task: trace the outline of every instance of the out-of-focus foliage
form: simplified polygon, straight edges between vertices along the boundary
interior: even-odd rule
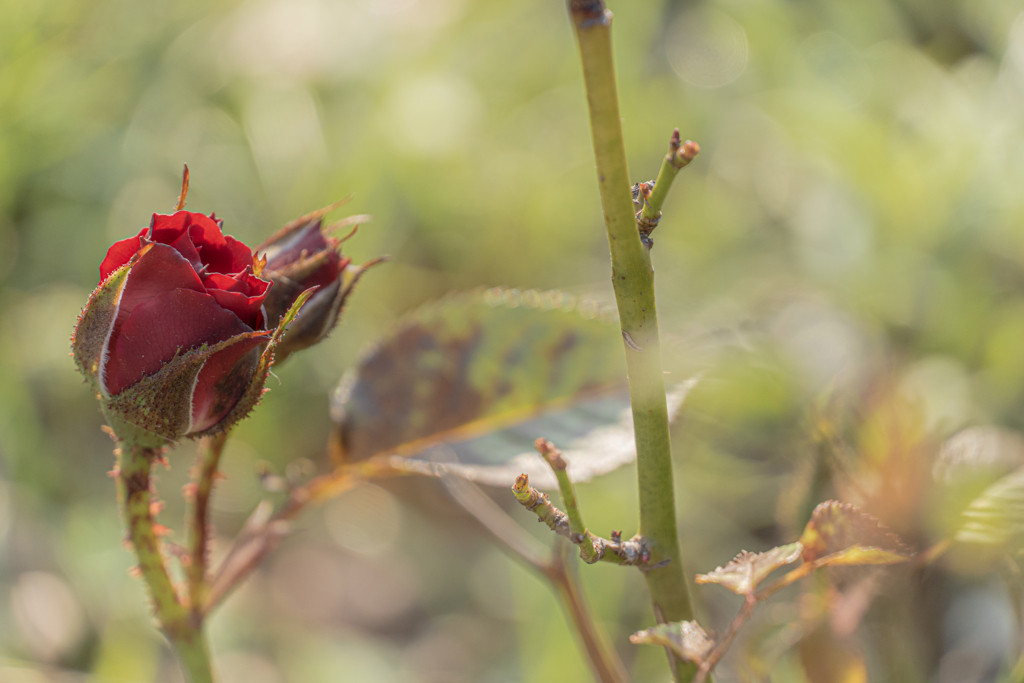
[[[327,467],[328,392],[367,345],[401,314],[452,289],[504,285],[609,298],[608,263],[577,61],[563,5],[557,0],[223,0],[152,3],[127,0],[0,0],[0,680],[177,681],[177,670],[149,622],[142,587],[130,577],[108,476],[112,457],[93,398],[74,371],[67,340],[107,246],[173,206],[183,162],[193,170],[189,209],[217,213],[228,232],[253,245],[294,216],[354,192],[349,209],[376,217],[348,245],[356,263],[389,252],[395,260],[368,273],[334,336],[280,368],[262,405],[229,442],[214,510],[220,550],[261,497],[258,463],[299,480]],[[825,497],[854,501],[920,550],[955,533],[972,502],[1012,468],[935,480],[941,443],[964,427],[1024,428],[1024,95],[1024,6],[1017,0],[681,0],[612,4],[625,131],[635,181],[654,176],[673,126],[702,145],[702,155],[680,175],[653,240],[668,380],[704,373],[675,429],[680,519],[688,573],[709,572],[744,548],[759,551],[792,539]],[[225,681],[376,681],[585,681],[590,676],[547,589],[438,504],[426,487],[359,487],[312,515],[211,623],[213,646]],[[1015,562],[951,549],[920,582],[895,569],[836,577],[840,584],[777,597],[721,666],[718,680],[803,681],[838,667],[880,680],[989,681],[1019,639],[1009,584]],[[597,611],[638,682],[665,675],[659,651],[627,645],[626,635],[651,625],[646,595],[636,572],[595,565],[582,576]],[[580,502],[593,529],[636,529],[633,469],[626,468],[579,488]],[[176,449],[159,483],[166,505],[161,519],[177,527],[193,444]],[[716,630],[724,628],[737,607],[728,592],[697,588]]]

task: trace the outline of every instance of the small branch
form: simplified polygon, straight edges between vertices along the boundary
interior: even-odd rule
[[[118,489],[124,518],[142,577],[148,587],[155,615],[164,631],[176,649],[193,683],[213,683],[212,669],[200,625],[183,605],[167,573],[153,516],[153,504],[150,488],[150,475],[152,463],[160,455],[157,450],[122,442],[118,450]]]
[[[223,452],[228,436],[227,431],[205,440],[195,466],[194,482],[190,486],[194,498],[191,518],[186,522],[189,535],[188,544],[190,560],[187,571],[191,608],[194,613],[200,614],[209,588],[207,581],[208,547],[210,531],[209,520],[209,502],[215,480],[218,474],[219,461]]]
[[[454,501],[478,521],[509,554],[527,564],[546,578],[559,597],[565,611],[576,631],[596,679],[602,683],[628,683],[629,677],[616,651],[610,646],[591,616],[576,575],[567,562],[564,542],[558,541],[548,557],[544,547],[517,524],[489,497],[475,485],[457,476],[447,475],[440,477]]]
[[[650,232],[657,226],[661,216],[661,210],[676,175],[698,155],[701,149],[697,143],[689,140],[681,142],[679,131],[675,129],[671,138],[669,151],[664,158],[655,183],[644,183],[634,186],[634,202],[640,201],[643,205],[636,215],[642,237],[649,249],[651,245],[649,239]],[[642,200],[638,195],[642,195]]]
[[[621,565],[639,566],[647,563],[650,557],[643,538],[638,535],[627,541],[621,541],[621,534],[614,531],[610,540],[588,533],[575,535],[572,531],[568,515],[553,505],[547,495],[529,485],[529,475],[521,474],[517,478],[512,490],[520,504],[536,514],[539,521],[544,523],[558,535],[567,538],[581,548],[580,555],[589,563],[603,561]],[[588,560],[588,555],[594,559]]]

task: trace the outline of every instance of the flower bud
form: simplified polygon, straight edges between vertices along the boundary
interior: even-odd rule
[[[312,288],[317,288],[298,315],[277,351],[277,362],[281,362],[292,353],[312,346],[325,339],[338,323],[345,302],[358,280],[369,265],[353,266],[350,258],[341,255],[341,244],[344,240],[329,236],[329,231],[342,225],[323,227],[321,216],[337,205],[333,205],[297,219],[285,226],[257,248],[257,252],[264,252],[265,265],[262,276],[274,285],[266,300],[266,308],[269,321],[273,324],[286,312],[300,294]],[[340,222],[345,225],[354,225],[369,219],[364,216],[355,216]]]
[[[106,417],[121,440],[131,439],[154,447],[186,436],[197,437],[221,432],[247,415],[259,400],[283,326],[269,330],[264,305],[272,284],[256,275],[252,251],[242,243],[221,233],[221,222],[214,217],[180,210],[172,215],[154,215],[148,228],[111,246],[100,267],[100,282],[79,318],[72,340],[74,361],[99,395]]]

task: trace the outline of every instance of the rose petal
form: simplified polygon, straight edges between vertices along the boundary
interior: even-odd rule
[[[149,229],[144,227],[137,236],[124,239],[114,243],[108,250],[106,255],[100,266],[100,282],[104,281],[113,272],[127,263],[131,258],[141,247],[141,243],[140,239]]]
[[[112,335],[117,336],[120,327],[139,304],[169,291],[177,289],[187,289],[205,294],[206,289],[188,261],[175,248],[162,244],[152,244],[131,269],[125,284],[119,304],[118,313],[113,327]]]
[[[256,276],[252,272],[250,267],[243,271],[235,274],[209,273],[203,278],[203,284],[208,289],[218,289],[231,292],[239,292],[251,296],[263,296],[269,288],[271,283]]]
[[[252,379],[259,357],[257,347],[268,340],[264,337],[248,337],[213,355],[205,364],[199,374],[192,398],[192,424],[189,432],[195,433],[206,430],[220,422],[230,411],[245,392]]]
[[[105,366],[104,385],[109,394],[113,395],[139,381],[142,377],[156,372],[177,353],[187,351],[204,344],[214,344],[251,330],[233,313],[220,306],[212,296],[189,289],[176,289],[150,298],[138,304],[113,336],[108,346],[109,356]]]
[[[150,239],[161,244],[172,244],[179,240],[181,236],[187,232],[193,221],[191,212],[185,211],[178,211],[171,215],[159,214],[153,214],[151,221],[151,228]]]
[[[240,318],[243,322],[254,330],[264,329],[261,311],[265,295],[249,297],[242,293],[209,288],[207,292],[224,308],[230,311]]]
[[[210,271],[221,273],[237,273],[252,265],[252,252],[247,246],[232,237],[223,235],[219,226],[215,220],[201,214],[191,214],[193,223],[189,230],[192,241],[198,250],[204,264],[208,266]]]

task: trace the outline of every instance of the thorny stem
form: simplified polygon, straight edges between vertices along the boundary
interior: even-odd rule
[[[668,559],[667,564],[644,574],[655,610],[667,621],[682,621],[694,618],[680,550],[676,523],[670,435],[655,302],[653,275],[648,251],[641,242],[633,206],[618,103],[611,38],[611,13],[607,11],[602,0],[569,0],[569,7],[580,49],[600,190],[612,261],[612,276],[624,342],[636,441],[641,533],[650,547],[651,561],[655,566]],[[690,680],[696,671],[692,665],[675,660],[672,671],[678,680]]]
[[[604,634],[592,618],[581,589],[577,575],[567,560],[564,544],[559,538],[551,552],[518,525],[489,497],[473,484],[456,476],[442,476],[443,482],[454,500],[478,521],[510,555],[526,564],[545,577],[556,592],[567,616],[574,626],[595,677],[601,683],[629,683],[629,677],[616,651],[609,644]]]
[[[118,452],[118,491],[125,523],[138,563],[138,567],[150,593],[155,614],[163,630],[177,651],[192,683],[213,683],[214,679],[200,624],[182,604],[166,570],[153,518],[150,485],[151,466],[158,453],[156,449],[142,447],[128,442],[120,442]]]
[[[567,538],[581,548],[580,556],[589,564],[600,561],[623,565],[644,565],[649,558],[643,539],[638,536],[624,542],[614,532],[611,540],[602,538],[589,533],[573,533],[569,516],[551,503],[548,496],[530,485],[528,475],[520,474],[512,488],[519,503],[537,515],[539,521],[545,524],[558,535]]]
[[[209,521],[209,502],[215,480],[218,474],[218,465],[228,437],[227,431],[206,440],[201,448],[195,468],[194,481],[191,486],[193,497],[192,516],[187,522],[190,563],[187,572],[191,608],[194,613],[200,614],[209,588],[207,581],[208,547],[210,530]]]

